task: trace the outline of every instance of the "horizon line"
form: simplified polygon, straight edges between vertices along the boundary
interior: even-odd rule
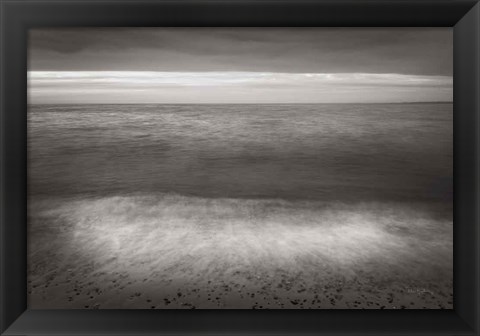
[[[449,104],[454,102],[452,101],[408,101],[404,102],[356,102],[322,103],[317,102],[307,103],[33,103],[27,102],[27,105],[348,105],[355,105],[353,104],[361,105],[384,104]]]

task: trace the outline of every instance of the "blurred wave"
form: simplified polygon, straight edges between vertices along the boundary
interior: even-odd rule
[[[282,269],[294,273],[300,272],[307,276],[325,272],[344,274],[360,271],[388,278],[394,276],[414,279],[442,277],[446,279],[452,276],[452,219],[437,218],[435,208],[428,204],[370,203],[349,204],[308,201],[295,202],[275,200],[209,199],[166,194],[153,196],[109,197],[105,198],[66,200],[62,199],[31,202],[29,210],[31,226],[30,265],[34,267],[53,267],[56,271],[77,266],[82,267],[84,263],[95,265],[94,271],[104,269],[112,271],[120,267],[135,277],[156,276],[172,279],[195,279],[202,281],[223,278],[236,271],[267,273]],[[41,273],[48,274],[45,268]]]

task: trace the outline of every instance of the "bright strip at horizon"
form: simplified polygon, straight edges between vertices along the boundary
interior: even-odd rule
[[[450,102],[453,98],[453,80],[451,76],[435,76],[388,73],[315,73],[259,72],[223,71],[197,72],[118,71],[28,71],[29,103],[35,104],[94,103],[170,103],[197,103],[358,103],[427,102],[433,101]]]

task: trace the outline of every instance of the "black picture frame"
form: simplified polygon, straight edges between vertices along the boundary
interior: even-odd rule
[[[180,0],[175,1],[131,0],[62,0],[0,0],[1,46],[1,94],[0,98],[1,154],[0,196],[1,246],[1,298],[0,331],[2,335],[144,335],[148,334],[169,335],[236,335],[243,334],[258,335],[355,334],[362,335],[385,334],[408,335],[479,335],[479,231],[479,158],[480,34],[480,4],[474,0],[258,0],[254,1]],[[27,51],[28,29],[35,27],[57,27],[62,26],[266,26],[325,26],[374,27],[401,26],[432,27],[445,26],[454,28],[454,310],[179,310],[28,310],[26,294],[26,227],[27,215],[26,200],[27,190],[26,177]]]

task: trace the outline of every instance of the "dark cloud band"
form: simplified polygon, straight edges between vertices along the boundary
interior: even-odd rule
[[[60,29],[35,29],[30,31],[30,50],[29,69],[47,71],[172,71],[176,72],[236,71],[298,73],[389,73],[423,75],[452,75],[452,30],[448,28],[74,28]]]

